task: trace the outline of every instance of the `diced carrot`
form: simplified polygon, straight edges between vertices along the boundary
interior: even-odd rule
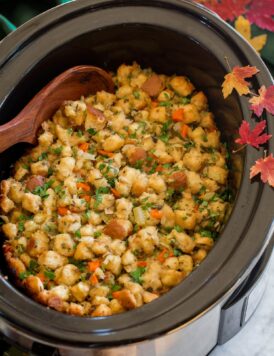
[[[163,249],[157,257],[157,258],[160,263],[164,263],[165,261],[168,257],[172,257],[173,255],[173,253],[172,252],[165,248],[166,249]]]
[[[58,214],[63,216],[67,214],[68,214],[69,210],[68,208],[64,207],[58,207]]]
[[[78,189],[81,189],[87,192],[89,192],[91,189],[90,185],[86,183],[82,182],[78,182],[76,185]]]
[[[121,294],[121,292],[119,291],[114,291],[116,292],[112,292],[112,294],[113,298],[118,299],[120,298]]]
[[[154,108],[158,106],[158,102],[156,101],[152,101],[151,103],[151,107]]]
[[[89,144],[86,142],[79,144],[79,146],[78,146],[82,151],[87,152],[89,148]]]
[[[52,288],[56,285],[54,281],[48,281],[47,284],[47,288],[50,290]]]
[[[155,219],[161,219],[162,215],[162,212],[156,209],[151,209],[150,214],[151,217]]]
[[[104,156],[113,157],[114,153],[112,152],[107,151],[103,150],[98,150],[98,152],[99,154]]]
[[[156,172],[163,172],[164,169],[162,165],[158,165],[156,168]]]
[[[99,260],[93,260],[95,261],[88,262],[88,271],[90,272],[94,272],[99,266],[100,268],[101,261]]]
[[[178,122],[180,122],[184,120],[184,109],[182,108],[180,108],[178,109],[174,111],[173,110],[172,117],[173,121]]]
[[[90,278],[90,283],[93,285],[95,285],[99,283],[99,281],[96,275],[93,273],[93,274]]]
[[[187,137],[189,126],[185,124],[181,127],[180,132],[182,137],[185,138]]]
[[[138,267],[146,267],[147,266],[147,262],[145,261],[138,261],[137,264]]]
[[[46,278],[43,272],[39,272],[36,276],[40,279],[42,283],[44,283],[46,279]]]
[[[84,195],[80,197],[83,198],[86,202],[90,202],[91,198],[91,196],[89,195]]]
[[[115,198],[120,198],[121,196],[120,192],[116,189],[115,188],[111,188],[111,192],[112,192]]]

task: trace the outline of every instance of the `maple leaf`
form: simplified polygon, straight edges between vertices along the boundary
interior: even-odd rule
[[[250,179],[260,173],[261,175],[261,179],[264,183],[268,182],[270,186],[274,187],[274,158],[271,153],[270,155],[264,158],[257,160],[250,170]]]
[[[257,124],[253,130],[250,130],[250,126],[248,122],[244,120],[241,125],[239,129],[239,132],[240,138],[236,139],[235,141],[236,143],[245,145],[248,144],[258,149],[260,144],[263,144],[269,140],[272,136],[265,133],[261,135],[266,126],[266,120],[263,120]]]
[[[254,96],[248,101],[252,104],[250,108],[251,108],[258,117],[262,114],[263,110],[265,109],[274,116],[274,84],[266,89],[265,85],[261,87],[258,92],[260,96]]]
[[[249,21],[242,16],[240,16],[236,19],[235,24],[235,28],[251,45],[258,51],[259,51],[263,48],[266,43],[267,39],[267,35],[265,34],[264,34],[251,38],[251,26]]]
[[[236,66],[235,66],[232,71],[232,72],[227,74],[224,78],[225,79],[223,83],[222,84],[222,90],[224,98],[231,94],[232,90],[235,88],[239,95],[249,94],[248,93],[250,92],[249,88],[249,84],[245,79],[245,78],[249,78],[259,72],[259,71],[256,67],[247,65],[249,66],[242,67]]]
[[[226,21],[228,20],[232,21],[237,17],[245,13],[246,11],[246,6],[252,1],[250,0],[199,0],[195,2],[198,2],[204,5],[210,9],[215,12]]]
[[[247,17],[250,22],[255,24],[259,27],[263,29],[266,29],[273,32],[274,30],[274,5],[273,0],[254,0],[251,5],[250,8],[246,14]]]

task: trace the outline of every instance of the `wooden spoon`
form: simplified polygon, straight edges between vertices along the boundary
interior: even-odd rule
[[[35,143],[37,131],[43,121],[49,119],[65,100],[74,100],[78,99],[83,95],[94,94],[98,91],[103,90],[110,92],[114,92],[114,84],[110,75],[100,68],[86,65],[82,65],[73,67],[65,71],[54,79],[35,95],[33,99],[29,102],[15,118],[0,127],[0,153],[18,142],[22,142]]]

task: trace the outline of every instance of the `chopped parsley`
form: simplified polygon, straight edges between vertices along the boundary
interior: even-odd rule
[[[18,224],[18,232],[23,232],[24,230],[24,221],[20,221]]]
[[[156,167],[157,169],[158,163],[156,162],[154,162],[152,166],[151,167],[151,168],[148,173],[148,174],[152,174],[156,172]]]
[[[23,271],[25,272],[20,272],[18,276],[20,280],[24,280],[25,279],[32,274],[28,271]]]
[[[86,210],[83,215],[85,216],[83,217],[87,220],[89,220],[91,216],[91,210]]]
[[[182,227],[178,225],[175,225],[174,228],[177,232],[183,232],[184,231]]]
[[[54,280],[55,278],[55,274],[54,272],[49,270],[45,270],[44,272],[44,276],[48,279],[50,280]]]
[[[96,231],[94,234],[95,239],[96,238],[102,235],[102,232],[100,231]]]
[[[81,238],[81,235],[80,230],[76,230],[78,231],[75,231],[75,235],[77,238]]]
[[[62,198],[64,197],[66,193],[62,188],[63,188],[62,185],[59,185],[55,187],[54,190],[57,195],[61,198]]]
[[[81,272],[85,272],[86,267],[87,263],[84,261],[79,260],[75,260],[73,257],[69,257],[68,259],[70,264],[72,264],[76,266],[79,270]]]
[[[58,230],[56,224],[52,222],[50,222],[44,226],[44,231],[51,235],[56,234]]]
[[[94,207],[97,208],[102,202],[102,194],[108,194],[110,190],[109,187],[100,187],[96,189],[95,194],[95,202]]]
[[[38,262],[34,260],[31,260],[29,265],[28,269],[31,273],[32,274],[36,274],[38,272],[39,266]]]
[[[23,272],[19,273],[19,279],[23,280],[28,277],[28,276],[37,274],[39,269],[39,265],[36,260],[31,260],[30,262],[27,270]]]
[[[25,221],[30,220],[34,217],[33,216],[29,216],[21,214],[18,218],[18,232],[20,233],[24,231],[24,225]]]
[[[111,289],[113,292],[121,290],[123,288],[119,285],[117,284],[113,284],[115,285],[112,285]]]
[[[90,128],[86,130],[88,131],[87,132],[92,136],[94,136],[97,132],[94,128]]]
[[[135,98],[136,99],[140,99],[140,92],[136,90],[134,92],[133,90],[133,95]]]
[[[62,146],[60,146],[54,149],[52,149],[52,153],[57,154],[55,155],[60,155],[63,150],[64,147]]]
[[[158,106],[165,107],[171,107],[172,105],[173,104],[169,101],[162,101],[164,102],[160,102],[158,105]]]
[[[192,141],[191,140],[187,141],[184,145],[184,148],[188,150],[194,147],[195,147],[195,143]]]
[[[53,173],[54,172],[52,167],[49,167],[47,177],[48,175],[48,177],[52,175]]]
[[[212,238],[212,231],[206,230],[201,230],[200,233],[201,236],[204,237],[208,237]]]
[[[176,257],[178,257],[182,255],[182,252],[178,249],[174,248],[173,251],[173,255]]]
[[[29,170],[29,165],[26,164],[22,164],[22,166],[24,169]]]
[[[51,187],[54,182],[54,181],[55,180],[51,179],[42,186],[38,186],[33,190],[33,194],[38,195],[43,199],[45,199],[50,195],[47,192],[47,190]]]
[[[141,276],[145,273],[146,269],[145,267],[136,267],[138,268],[134,271],[130,273],[130,275],[134,281],[135,282],[141,284]]]
[[[43,161],[41,160],[47,159],[47,154],[48,156],[47,152],[43,152],[38,158],[38,161]]]
[[[191,98],[185,97],[181,98],[180,98],[179,102],[184,105],[189,104],[191,100],[189,99]]]
[[[226,202],[232,202],[233,200],[233,191],[229,188],[225,189],[222,193],[219,194],[219,198]]]
[[[165,143],[167,143],[169,139],[169,129],[172,123],[172,122],[170,119],[169,121],[165,122],[162,127],[161,130],[161,135],[158,137]]]
[[[106,177],[107,180],[109,185],[113,188],[115,187],[116,178],[114,177]]]
[[[131,134],[130,133],[129,138],[134,139],[138,138],[137,137],[137,133],[135,132]]]
[[[140,171],[142,167],[144,162],[143,160],[137,160],[134,166],[136,169],[140,169]]]
[[[105,165],[107,164],[101,163],[98,168],[99,168],[100,171],[105,170],[103,169],[107,166]]]

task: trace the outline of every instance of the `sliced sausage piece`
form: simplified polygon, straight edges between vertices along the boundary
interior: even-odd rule
[[[106,119],[105,118],[105,117],[102,111],[91,106],[92,105],[87,104],[87,109],[89,112],[91,114],[102,120]]]
[[[158,96],[158,94],[162,91],[164,86],[162,81],[160,77],[157,75],[152,75],[151,77],[147,79],[145,83],[142,85],[142,89],[150,96],[153,97]]]
[[[178,171],[180,172],[175,172],[170,176],[169,181],[169,186],[172,188],[176,190],[180,190],[180,189],[185,187],[187,183],[187,178],[186,173]]]
[[[35,188],[39,186],[43,186],[43,185],[45,181],[45,177],[38,175],[34,175],[29,178],[26,183],[26,188],[30,191],[32,192]]]
[[[128,160],[131,165],[135,165],[138,161],[143,160],[145,160],[147,156],[147,152],[142,148],[140,147],[136,147],[131,153],[130,151],[130,155],[128,159]]]
[[[117,219],[113,219],[108,222],[108,223],[103,230],[105,234],[113,238],[114,239],[118,239],[123,240],[131,233],[132,229],[132,225],[130,221],[129,220]]]
[[[59,311],[63,311],[64,309],[64,304],[63,300],[59,297],[58,296],[54,296],[50,298],[49,298],[48,302],[48,306],[55,309],[55,310]]]

